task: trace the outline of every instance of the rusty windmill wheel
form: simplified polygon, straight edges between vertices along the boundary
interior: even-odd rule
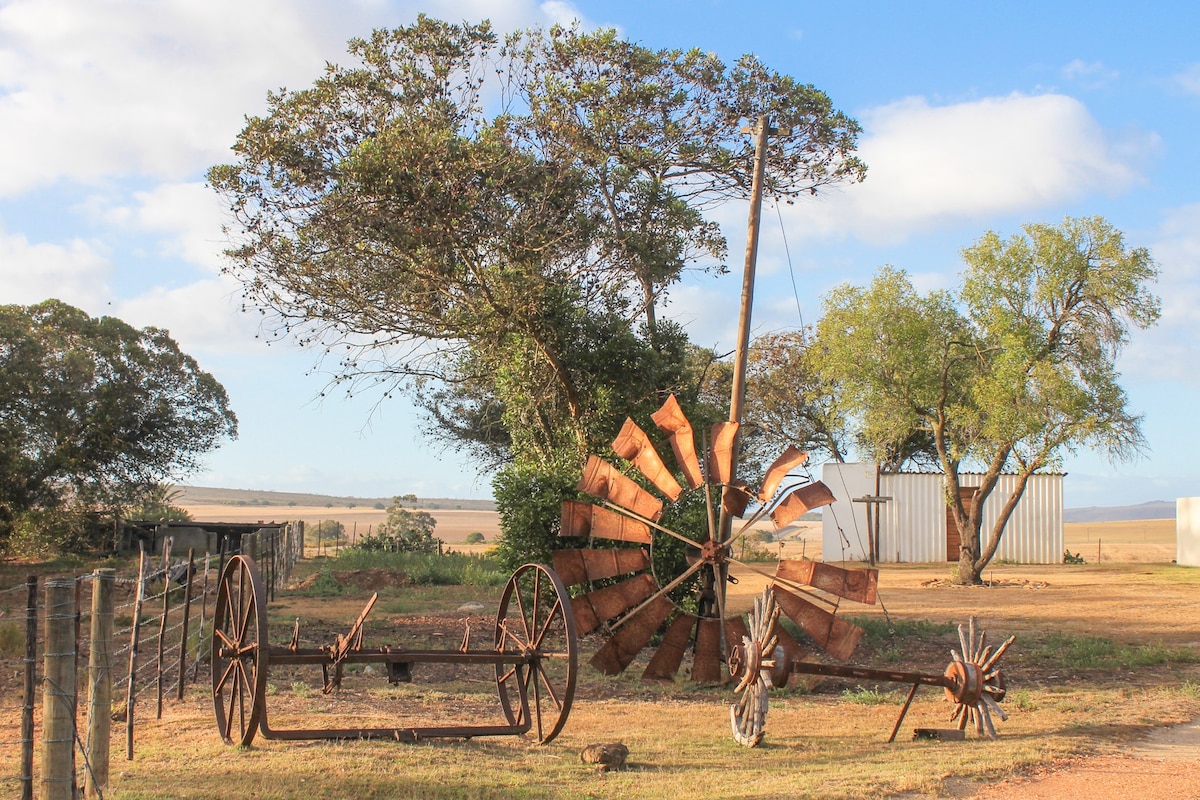
[[[611,448],[653,487],[652,491],[614,465],[592,454],[577,488],[594,500],[564,502],[560,536],[588,539],[588,547],[554,551],[554,567],[566,585],[573,587],[572,612],[579,635],[598,631],[608,638],[591,659],[593,666],[609,676],[624,672],[661,629],[662,637],[643,672],[643,678],[669,680],[677,675],[691,652],[690,679],[699,683],[717,683],[724,679],[723,665],[734,644],[740,644],[748,629],[742,614],[726,613],[726,589],[731,569],[742,574],[760,573],[776,586],[778,607],[824,652],[842,661],[851,655],[864,631],[836,615],[842,600],[875,603],[876,570],[848,569],[807,560],[780,560],[774,573],[734,557],[734,545],[766,516],[780,529],[809,510],[834,502],[833,494],[819,481],[784,480],[807,461],[807,454],[790,447],[768,469],[757,492],[732,476],[732,450],[738,423],[726,422],[713,425],[702,468],[692,427],[673,395],[651,418],[669,440],[683,485],[666,465],[644,430],[628,418]],[[702,491],[708,520],[699,530],[675,530],[661,524],[665,502],[677,503],[686,491]],[[686,565],[667,575],[656,563],[654,550],[669,544],[684,548]],[[778,641],[797,661],[809,655],[783,627],[774,626]],[[717,520],[718,507],[728,515],[745,520],[723,538]]]

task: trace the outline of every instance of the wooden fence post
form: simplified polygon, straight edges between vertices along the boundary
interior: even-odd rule
[[[72,800],[75,796],[75,662],[74,611],[75,583],[74,579],[51,579],[46,582],[46,639],[44,657],[42,763],[41,776],[43,800]]]
[[[112,668],[113,664],[112,652],[113,638],[115,569],[96,569],[93,576],[89,666],[88,753],[90,768],[85,777],[85,796],[101,798],[108,784],[111,729]]]
[[[163,562],[162,573],[163,587],[162,591],[163,601],[157,645],[156,676],[156,719],[162,719],[163,695],[163,680],[165,645],[165,639],[170,606],[170,555],[173,544],[173,537],[165,537],[163,544]]]
[[[186,653],[189,629],[190,609],[195,559],[194,548],[189,548],[188,557],[182,627],[179,652],[179,660],[177,690],[177,700],[184,700],[184,681],[186,670]]]
[[[134,709],[136,694],[136,680],[138,645],[144,595],[146,557],[144,543],[139,543],[140,551],[139,567],[135,599],[134,617],[132,625],[126,704],[126,760],[133,760]]]
[[[37,575],[27,576],[26,645],[24,680],[24,700],[22,708],[21,736],[22,760],[21,780],[22,784],[22,800],[33,800],[33,772],[34,700],[36,688],[37,603]]]
[[[204,566],[204,576],[202,586],[202,595],[200,616],[198,634],[198,645],[196,658],[193,663],[192,678],[192,682],[195,683],[198,677],[198,671],[201,658],[200,644],[202,646],[206,625],[207,596],[211,557],[211,553],[206,552]]]

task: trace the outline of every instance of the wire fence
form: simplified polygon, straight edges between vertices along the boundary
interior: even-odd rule
[[[6,653],[24,651],[19,661],[24,691],[3,693],[0,710],[0,796],[47,800],[82,796],[103,798],[112,743],[124,739],[124,758],[134,759],[136,724],[152,715],[161,720],[166,702],[184,700],[188,687],[207,678],[213,610],[220,572],[228,556],[239,552],[257,561],[269,599],[287,579],[302,551],[302,531],[289,529],[241,536],[228,551],[173,557],[170,540],[164,541],[161,554],[142,553],[135,568],[98,570],[84,575],[47,578],[30,574],[24,583],[0,589],[0,632]]]

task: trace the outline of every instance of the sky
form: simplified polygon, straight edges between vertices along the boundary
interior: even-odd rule
[[[1196,401],[1200,380],[1200,62],[1200,3],[1087,2],[926,3],[685,0],[513,0],[413,2],[398,0],[0,0],[0,303],[33,304],[54,296],[95,316],[114,315],[138,327],[162,326],[227,388],[241,435],[208,456],[205,469],[184,481],[193,485],[361,496],[490,497],[490,477],[423,435],[419,415],[402,399],[319,397],[327,379],[314,370],[314,355],[293,345],[264,345],[255,319],[240,312],[239,285],[222,275],[225,213],[203,176],[210,166],[231,161],[230,149],[247,116],[263,113],[268,91],[309,86],[328,62],[349,63],[345,42],[379,28],[410,24],[420,12],[453,21],[489,19],[499,31],[578,20],[586,28],[610,27],[648,48],[701,48],[731,62],[746,53],[827,93],[835,106],[862,123],[858,154],[869,166],[868,180],[785,205],[764,207],[753,320],[755,335],[816,322],[822,296],[842,282],[864,285],[882,264],[905,269],[922,290],[956,286],[963,250],[989,230],[1010,237],[1024,224],[1100,214],[1124,233],[1129,246],[1148,247],[1158,263],[1162,316],[1156,328],[1136,332],[1118,364],[1132,410],[1144,415],[1145,456],[1116,466],[1087,451],[1064,461],[1066,507],[1114,506],[1200,495]],[[682,321],[694,343],[730,350],[734,341],[748,206],[734,202],[716,212],[729,240],[729,276],[693,275],[673,291],[666,314]]]

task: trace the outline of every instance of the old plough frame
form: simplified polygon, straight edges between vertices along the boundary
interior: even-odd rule
[[[227,743],[248,746],[260,731],[264,738],[285,740],[383,738],[409,742],[429,738],[464,738],[528,734],[538,743],[549,742],[563,729],[570,711],[577,678],[577,641],[566,589],[554,571],[542,565],[524,565],[512,575],[501,596],[491,647],[473,648],[468,627],[459,649],[446,651],[410,649],[398,646],[364,647],[363,626],[378,595],[372,597],[346,636],[337,636],[333,645],[308,649],[299,645],[299,622],[288,645],[272,645],[267,642],[266,593],[256,565],[248,556],[236,555],[225,566],[219,579],[211,653],[214,710],[219,733]],[[384,664],[389,683],[409,682],[414,664],[484,665],[493,667],[505,724],[439,727],[313,728],[273,729],[268,723],[266,685],[272,667],[292,665],[321,665],[327,694],[340,686],[346,664]]]

